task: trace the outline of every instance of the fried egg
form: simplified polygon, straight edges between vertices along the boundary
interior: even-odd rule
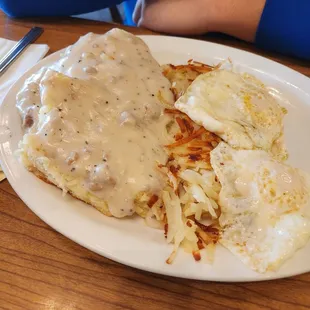
[[[211,164],[222,186],[219,198],[219,203],[222,213],[220,219],[220,224],[223,230],[220,242],[244,263],[256,271],[263,273],[267,271],[277,270],[281,264],[307,243],[310,235],[309,196],[309,176],[300,170],[275,160],[267,152],[259,150],[235,150],[222,141],[211,153]]]
[[[262,149],[270,152],[276,144],[277,147],[283,134],[283,118],[286,112],[269,93],[263,83],[252,76],[247,74],[241,74],[225,70],[215,70],[208,73],[203,74],[196,78],[194,82],[189,86],[185,94],[176,101],[175,107],[186,114],[194,121],[208,130],[218,135],[231,146],[235,148],[250,149]],[[278,146],[275,152],[279,153]]]

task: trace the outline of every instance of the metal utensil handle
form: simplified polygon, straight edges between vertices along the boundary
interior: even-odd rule
[[[43,28],[37,27],[33,27],[21,40],[16,43],[16,44],[0,62],[0,74],[4,72],[7,68],[21,53],[27,46],[38,38],[43,32]]]

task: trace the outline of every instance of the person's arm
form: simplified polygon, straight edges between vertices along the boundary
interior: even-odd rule
[[[165,32],[182,35],[183,34],[202,34],[208,32],[219,32],[231,35],[247,41],[254,42],[261,47],[307,59],[310,59],[310,19],[308,16],[310,12],[310,0],[193,0],[139,0],[134,15],[134,20],[141,26],[157,31]]]
[[[76,15],[90,12],[102,9],[122,2],[122,0],[0,0],[0,7],[7,15],[11,17],[44,16],[65,16]]]

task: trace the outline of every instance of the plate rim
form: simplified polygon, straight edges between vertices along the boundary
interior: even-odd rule
[[[290,277],[306,273],[310,271],[310,263],[308,268],[302,272],[291,272],[285,275],[275,273],[269,276],[256,278],[247,278],[245,279],[241,277],[238,278],[224,277],[219,278],[206,275],[204,276],[188,276],[178,275],[173,272],[156,270],[135,264],[126,262],[126,259],[122,259],[114,256],[107,253],[103,254],[91,245],[85,243],[69,233],[60,229],[53,224],[45,215],[39,212],[36,208],[32,208],[30,201],[28,204],[28,198],[21,194],[10,173],[6,160],[2,160],[6,157],[3,146],[4,141],[0,141],[0,157],[2,168],[5,173],[10,184],[19,197],[31,211],[35,213],[39,218],[56,231],[71,240],[89,250],[109,259],[126,266],[151,273],[178,278],[190,279],[202,281],[210,281],[234,283],[257,282],[266,281]],[[162,39],[172,39],[199,42],[200,44],[215,45],[218,47],[223,47],[228,50],[234,50],[243,53],[249,54],[253,57],[255,57],[265,62],[271,62],[278,66],[282,67],[282,69],[289,70],[295,74],[298,74],[301,78],[306,79],[310,87],[310,81],[308,77],[301,73],[276,61],[269,59],[257,54],[233,47],[207,41],[196,39],[155,35],[140,35],[139,37],[143,39],[161,38]],[[47,56],[25,72],[10,88],[4,98],[0,107],[0,115],[5,106],[5,100],[9,97],[16,87],[16,84],[22,80],[24,80],[28,77],[30,72],[47,64],[51,61],[57,59],[65,49],[65,48],[53,53]]]

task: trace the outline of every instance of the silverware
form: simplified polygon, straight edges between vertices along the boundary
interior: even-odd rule
[[[43,32],[43,28],[37,27],[33,27],[21,40],[16,43],[16,44],[7,54],[0,62],[0,76],[9,66],[22,52],[26,47],[37,39]]]

